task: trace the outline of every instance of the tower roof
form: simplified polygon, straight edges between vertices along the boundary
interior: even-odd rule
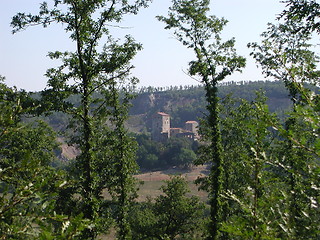
[[[156,115],[166,116],[170,116],[170,115],[163,112],[157,112]]]
[[[199,123],[196,121],[188,121],[185,123]]]

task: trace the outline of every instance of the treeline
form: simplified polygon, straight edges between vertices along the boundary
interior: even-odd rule
[[[175,91],[192,90],[202,87],[203,89],[203,85],[199,84],[197,85],[191,85],[169,86],[159,87],[147,86],[149,87],[143,86],[133,91],[137,92],[138,94],[149,93],[153,93],[171,91]],[[258,84],[268,83],[271,81],[265,80],[254,80],[256,81],[248,80],[243,80],[241,81],[233,81],[219,82],[218,85],[219,87],[228,86],[232,86],[237,85],[242,86],[246,85],[260,83]]]
[[[134,132],[150,132],[152,115],[156,112],[161,111],[168,113],[171,117],[172,126],[177,127],[183,127],[186,121],[197,121],[205,116],[207,112],[206,108],[205,91],[204,86],[188,86],[181,88],[177,87],[170,90],[159,92],[157,91],[149,93],[134,94],[134,98],[130,101],[131,103],[129,114],[133,120],[127,120],[127,126]],[[282,81],[249,81],[238,83],[230,82],[225,85],[219,86],[219,90],[218,95],[221,100],[229,96],[250,101],[254,100],[256,91],[264,91],[267,98],[267,103],[271,111],[283,116],[288,109],[293,105],[290,101],[289,93]],[[39,118],[45,121],[56,130],[65,130],[68,122],[68,115],[62,112],[54,112],[46,116],[42,116]],[[75,105],[79,105],[81,99],[76,96],[70,96],[68,101]],[[320,91],[315,87],[307,86],[316,92]],[[33,98],[39,98],[39,93],[34,93]],[[138,131],[134,129],[142,129]]]
[[[191,113],[182,113],[182,106],[194,106],[194,111],[201,111],[195,102],[204,101],[203,118],[200,123],[201,146],[183,139],[170,139],[164,143],[151,142],[146,134],[133,136],[128,130],[127,123],[137,81],[130,76],[131,61],[142,46],[128,35],[122,40],[114,40],[108,30],[110,23],[118,22],[127,14],[137,14],[139,9],[148,5],[149,0],[123,1],[81,1],[68,1],[55,1],[51,7],[45,2],[41,4],[39,14],[35,15],[20,13],[14,16],[11,24],[14,32],[38,25],[46,27],[54,23],[61,23],[76,46],[76,52],[50,52],[49,58],[61,61],[61,65],[47,70],[48,86],[36,97],[31,93],[8,87],[0,78],[0,181],[1,185],[0,206],[0,239],[101,239],[112,229],[118,239],[319,239],[320,164],[320,94],[312,86],[319,86],[318,55],[314,52],[310,41],[313,35],[318,33],[318,14],[320,5],[313,1],[286,0],[286,8],[280,15],[277,24],[271,24],[263,34],[261,43],[250,43],[251,54],[266,76],[279,80],[275,84],[283,84],[285,88],[274,87],[269,93],[258,92],[255,96],[247,99],[237,96],[240,89],[247,91],[256,82],[245,86],[233,85],[233,96],[226,95],[220,96],[228,86],[218,86],[225,77],[244,68],[246,60],[235,52],[235,38],[222,42],[221,31],[228,21],[209,15],[209,0],[174,0],[167,16],[158,16],[168,30],[173,29],[175,37],[186,47],[194,50],[195,59],[189,63],[188,73],[202,83],[202,87],[192,87],[182,90],[141,94],[149,100],[151,111],[165,111],[172,114],[174,124],[180,125]],[[141,202],[136,201],[138,183],[134,176],[138,171],[137,160],[144,168],[155,168],[175,165],[187,168],[190,163],[208,166],[209,174],[197,180],[199,188],[208,192],[207,207],[195,197],[187,196],[188,189],[186,181],[180,177],[174,177],[161,188],[163,195]],[[59,133],[69,144],[79,150],[79,154],[63,169],[54,167],[55,152],[59,145],[56,132],[42,121],[32,117],[49,115],[54,112],[62,113],[66,117]],[[290,97],[284,115],[270,111],[267,101],[279,102],[275,91],[283,91]],[[199,99],[187,100],[187,91],[201,95]],[[148,110],[140,109],[134,115],[148,115]],[[166,99],[179,99],[174,105]],[[106,44],[100,49],[102,40]]]
[[[206,99],[204,86],[192,86],[185,89],[175,89],[167,91],[138,94],[132,102],[132,107],[129,114],[134,115],[145,114],[143,121],[145,125],[149,128],[151,127],[151,117],[155,112],[160,111],[170,114],[171,118],[172,126],[177,127],[182,127],[186,121],[193,120],[197,121],[207,114],[206,103]],[[245,83],[236,83],[232,82],[225,85],[218,85],[218,96],[221,100],[228,96],[244,99],[250,101],[254,100],[256,91],[263,90],[268,98],[267,102],[272,112],[276,112],[283,115],[285,111],[290,109],[291,105],[288,91],[285,87],[284,83],[280,81],[261,81],[253,82],[249,81]],[[317,91],[315,88],[312,89]]]

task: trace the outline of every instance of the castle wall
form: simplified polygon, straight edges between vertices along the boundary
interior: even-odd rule
[[[152,129],[151,133],[152,135],[152,139],[155,141],[163,141],[163,139],[171,138],[170,137],[170,115],[161,112],[157,112],[153,117],[152,122]]]
[[[187,121],[185,124],[185,130],[189,131],[195,134],[196,136],[198,133],[198,122],[194,121]]]
[[[184,129],[180,128],[170,128],[170,115],[162,112],[157,112],[159,113],[154,114],[152,120],[152,125],[151,134],[152,140],[157,141],[164,141],[171,137],[181,137],[193,139],[198,139],[198,122],[194,121],[187,121]]]

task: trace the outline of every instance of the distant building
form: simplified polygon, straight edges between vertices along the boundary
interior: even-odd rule
[[[187,121],[185,124],[185,129],[186,131],[194,133],[194,137],[197,138],[199,137],[198,133],[198,129],[199,125],[197,121]]]
[[[184,129],[180,128],[170,128],[170,136],[173,137],[178,137],[176,136],[184,132]]]
[[[198,122],[194,121],[187,121],[185,124],[185,128],[171,128],[170,125],[170,115],[162,112],[158,112],[152,116],[152,128],[151,132],[152,140],[157,141],[164,141],[171,137],[180,137],[189,138],[195,140],[199,139],[198,132]]]
[[[157,112],[159,113],[154,114],[152,118],[152,130],[151,135],[152,133],[152,139],[155,141],[163,141],[169,138],[170,138],[170,115],[162,112]]]

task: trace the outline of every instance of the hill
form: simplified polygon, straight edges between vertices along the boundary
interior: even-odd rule
[[[143,89],[138,93],[136,98],[132,102],[133,105],[130,111],[130,119],[128,122],[128,128],[134,132],[149,132],[151,125],[151,115],[159,111],[168,113],[171,117],[171,124],[175,127],[182,127],[187,120],[195,121],[202,117],[206,112],[206,108],[205,91],[203,86],[182,86],[180,87],[173,87],[165,89],[159,88],[147,88]],[[234,82],[222,84],[219,87],[219,97],[224,98],[229,95],[235,98],[242,98],[250,101],[255,98],[255,92],[260,90],[264,91],[268,99],[267,102],[271,111],[280,114],[290,107],[290,100],[286,89],[282,82],[260,81],[254,82]]]
[[[132,99],[132,106],[130,110],[130,117],[126,124],[129,131],[135,134],[139,147],[137,154],[137,161],[142,170],[154,170],[177,166],[177,159],[182,158],[179,154],[196,152],[197,147],[194,143],[186,141],[172,139],[166,143],[159,143],[151,141],[150,136],[152,115],[159,111],[168,113],[171,117],[171,127],[178,128],[182,128],[186,121],[197,121],[206,114],[206,108],[205,91],[203,86],[179,86],[181,87],[158,88],[149,87],[140,89],[136,94],[136,98]],[[219,97],[222,99],[230,95],[234,98],[240,98],[250,101],[254,99],[257,91],[261,90],[265,92],[269,108],[272,112],[276,112],[279,117],[284,116],[286,111],[290,108],[291,104],[287,90],[282,82],[260,81],[254,82],[234,82],[221,84],[219,87]],[[62,113],[54,113],[44,118],[56,131],[65,131],[68,121],[67,115]],[[66,144],[62,144],[60,153],[61,159],[69,159],[75,157],[77,153],[76,149],[70,147]],[[70,101],[75,102],[79,101],[78,96],[73,96]],[[63,142],[62,138],[59,142]]]
[[[136,93],[136,98],[132,100],[132,106],[130,110],[130,118],[127,124],[129,130],[136,133],[143,133],[150,132],[151,124],[151,116],[156,112],[161,111],[170,114],[171,118],[171,125],[175,127],[182,127],[186,121],[195,121],[202,117],[206,112],[206,108],[205,91],[203,86],[187,86],[160,88],[155,88],[151,87],[139,89]],[[260,90],[264,91],[268,100],[267,102],[271,111],[276,112],[281,116],[291,105],[287,90],[282,82],[278,81],[250,81],[248,82],[231,82],[220,84],[219,89],[219,97],[223,98],[229,95],[235,98],[242,98],[250,101],[255,98],[255,92]],[[68,122],[68,117],[62,113],[57,112],[43,118],[56,130],[65,130]],[[74,102],[80,101],[78,96],[73,96],[69,101]],[[36,97],[39,97],[39,93],[35,93]]]

